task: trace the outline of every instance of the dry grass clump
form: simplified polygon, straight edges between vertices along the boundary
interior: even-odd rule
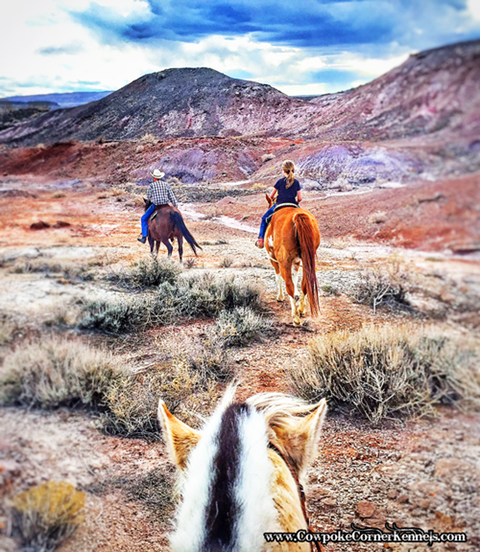
[[[387,218],[387,214],[383,211],[379,211],[369,215],[368,220],[369,224],[380,224],[386,222]]]
[[[180,265],[168,258],[162,257],[160,260],[151,258],[141,260],[135,263],[126,270],[116,271],[109,275],[108,279],[113,282],[117,283],[123,287],[128,289],[140,291],[150,288],[156,287],[165,282],[173,284],[177,281],[178,277],[182,270]]]
[[[165,353],[164,360],[147,369],[129,374],[112,384],[107,400],[108,408],[104,416],[106,432],[113,434],[127,436],[140,436],[148,438],[157,438],[159,433],[157,417],[158,399],[163,398],[172,412],[178,411],[183,413],[183,418],[189,420],[193,411],[199,410],[204,412],[209,410],[218,394],[216,384],[220,381],[225,381],[233,377],[233,368],[227,357],[226,351],[219,347],[216,341],[208,338],[201,341],[186,341],[182,345],[178,342],[159,344]]]
[[[71,279],[80,278],[84,280],[89,280],[93,279],[93,275],[85,265],[65,260],[61,261],[53,259],[39,258],[19,258],[14,263],[9,271],[16,274],[35,273],[43,273],[47,275],[63,276],[65,278]]]
[[[225,256],[227,257],[222,257],[221,261],[219,263],[219,267],[222,268],[230,268],[233,264],[233,258],[229,256]]]
[[[20,540],[24,550],[28,550],[32,552],[53,552],[61,543],[72,535],[78,526],[84,519],[85,493],[77,491],[73,485],[64,481],[57,482],[49,481],[17,495],[12,502],[12,519],[13,535]]]
[[[0,346],[4,345],[10,342],[17,327],[11,318],[5,313],[0,312]]]
[[[15,404],[27,406],[56,407],[60,405],[79,406],[86,406],[94,408],[103,408],[110,388],[114,382],[120,380],[125,372],[123,366],[109,353],[89,346],[77,340],[51,336],[22,346],[7,355],[0,370],[0,404]]]
[[[340,331],[314,338],[309,345],[309,363],[292,371],[293,384],[302,397],[308,400],[315,400],[323,396],[328,398],[331,404],[348,408],[376,423],[383,419],[398,414],[432,414],[434,406],[440,403],[456,404],[465,403],[480,404],[480,375],[474,364],[475,353],[462,348],[450,338],[419,330],[417,326],[407,325],[398,327],[389,325],[381,327],[366,326],[358,332]]]
[[[247,307],[238,307],[231,311],[223,311],[221,312],[215,325],[215,332],[224,347],[239,346],[245,345],[253,340],[258,340],[263,338],[265,334],[272,331],[273,326],[271,321]]]
[[[248,284],[237,283],[234,278],[217,280],[210,273],[195,277],[179,278],[175,283],[165,282],[159,285],[156,291],[142,296],[125,299],[92,301],[84,305],[78,327],[116,335],[129,332],[143,330],[147,328],[177,323],[180,319],[210,318],[218,316],[223,309],[232,310],[237,307],[249,307],[255,310],[261,310],[260,291]]]
[[[355,301],[359,303],[371,306],[375,310],[381,305],[386,305],[392,308],[399,307],[407,307],[406,295],[411,286],[410,277],[408,273],[402,269],[399,263],[394,261],[382,268],[376,267],[365,269],[360,272],[360,284],[351,290],[351,294]]]
[[[156,520],[162,522],[167,522],[172,519],[176,504],[175,481],[175,470],[173,466],[163,466],[153,470],[145,475],[136,473],[135,477],[121,477],[111,482],[116,487],[122,490],[126,495],[129,500],[141,502],[149,508],[155,515]]]

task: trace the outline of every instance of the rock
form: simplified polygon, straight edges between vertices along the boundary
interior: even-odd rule
[[[356,513],[362,518],[372,518],[376,512],[377,509],[375,503],[368,501],[362,501],[357,504]]]
[[[435,467],[435,475],[441,478],[449,478],[458,474],[458,472],[463,472],[467,471],[472,468],[469,463],[463,460],[455,458],[441,458],[436,462]]]
[[[35,223],[33,223],[30,225],[30,229],[36,230],[40,230],[48,228],[50,228],[51,225],[50,224],[43,221],[39,221]]]
[[[70,223],[63,221],[58,221],[51,227],[56,228],[61,228],[70,227],[71,225]]]
[[[5,461],[0,462],[0,488],[7,487],[5,486],[10,486],[14,478],[20,474],[20,468],[16,462],[4,460]]]

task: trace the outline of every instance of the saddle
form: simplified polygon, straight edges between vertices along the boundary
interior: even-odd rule
[[[281,203],[283,204],[275,205],[274,210],[274,211],[266,220],[267,226],[268,226],[274,214],[279,210],[285,207],[293,207],[297,208],[301,207],[297,204],[295,203]]]

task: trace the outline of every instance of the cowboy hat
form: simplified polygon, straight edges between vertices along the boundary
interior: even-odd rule
[[[165,173],[160,171],[159,169],[154,169],[154,170],[151,174],[152,177],[159,179],[164,177],[165,175]]]

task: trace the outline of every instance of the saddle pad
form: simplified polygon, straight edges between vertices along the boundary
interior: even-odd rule
[[[287,207],[292,207],[299,208],[300,206],[296,204],[292,203],[286,203],[284,204],[280,204],[275,206],[274,212],[266,219],[267,226],[270,224],[271,220],[271,219],[276,212],[282,208]]]

